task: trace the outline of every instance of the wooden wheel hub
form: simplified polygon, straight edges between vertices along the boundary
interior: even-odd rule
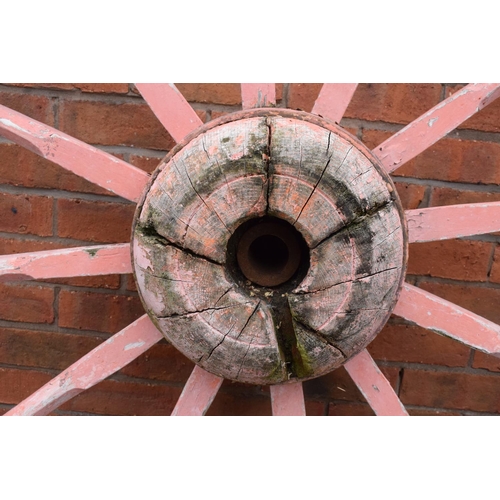
[[[134,223],[132,253],[138,288],[148,314],[167,339],[195,363],[221,377],[250,383],[270,384],[315,377],[333,370],[363,349],[382,328],[396,303],[406,268],[407,240],[403,211],[391,180],[367,148],[336,125],[311,114],[275,109],[245,111],[229,115],[198,129],[166,157],[155,172],[138,206]]]

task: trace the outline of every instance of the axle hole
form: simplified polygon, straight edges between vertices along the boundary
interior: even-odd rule
[[[307,246],[302,236],[292,225],[285,221],[274,217],[265,217],[258,219],[253,219],[242,224],[235,232],[228,245],[228,261],[231,268],[231,255],[235,255],[237,273],[241,273],[243,279],[249,280],[254,284],[267,287],[274,287],[282,285],[289,287],[293,286],[297,278],[302,279],[308,267],[309,257]]]
[[[248,256],[250,263],[258,273],[272,273],[281,272],[286,265],[289,259],[289,251],[285,242],[278,237],[271,234],[266,234],[255,239],[250,245],[248,251]]]

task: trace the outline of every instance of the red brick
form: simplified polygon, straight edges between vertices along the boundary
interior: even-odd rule
[[[6,328],[1,327],[0,332],[0,363],[20,366],[61,370],[65,369],[96,347],[103,341],[103,339],[80,335]]]
[[[492,247],[492,243],[453,239],[421,243],[412,243],[409,248],[408,274],[437,277],[469,281],[486,281]]]
[[[111,93],[126,94],[129,90],[129,84],[125,83],[16,83],[7,85],[11,86],[29,88],[51,89],[60,90],[81,90],[82,92],[99,93]]]
[[[437,295],[500,325],[500,290],[496,288],[461,285],[456,285],[422,282],[419,287]]]
[[[440,180],[455,182],[482,184],[500,184],[500,171],[497,167],[500,162],[500,144],[491,142],[455,139],[443,139],[401,167],[394,171],[394,175],[398,176]],[[367,146],[373,149],[386,139],[392,134],[385,131],[371,130],[364,129],[362,140]]]
[[[470,348],[458,342],[425,329],[414,325],[394,324],[388,323],[369,346],[368,350],[376,360],[410,363],[416,363],[433,364],[445,366],[466,366],[470,355]]]
[[[459,409],[472,411],[496,413],[500,412],[500,377],[491,375],[480,375],[465,373],[441,372],[435,372],[405,369],[401,391],[401,399],[404,404],[408,404],[433,408],[442,408]]]
[[[57,201],[58,219],[58,236],[92,242],[105,243],[122,243],[130,240],[131,228],[135,205],[130,204],[97,202],[75,199],[71,200],[61,199]]]
[[[425,409],[421,408],[415,409],[410,409],[406,408],[410,416],[462,416],[460,412],[456,411],[445,410],[431,409]]]
[[[347,131],[350,134],[355,138],[358,140],[359,140],[357,136],[358,132],[360,129],[356,127],[343,127],[343,130]]]
[[[500,283],[500,246],[497,245],[496,250],[495,248],[494,259],[490,275],[490,281],[494,283]]]
[[[207,116],[208,116],[206,111],[204,110],[195,110],[196,113],[202,122],[205,123],[207,122]]]
[[[52,323],[54,320],[54,313],[53,309],[54,295],[53,289],[41,286],[0,283],[0,319],[19,322],[44,323]]]
[[[112,93],[125,94],[129,92],[129,83],[74,83],[73,86],[83,92],[98,93]]]
[[[396,182],[395,185],[396,189],[401,200],[402,205],[404,209],[415,209],[419,207],[424,197],[426,187],[421,185],[411,184],[406,183],[402,182]]]
[[[98,145],[122,145],[164,150],[170,150],[175,143],[153,113],[147,104],[141,102],[120,104],[89,101],[70,101],[62,100],[60,104],[59,121],[59,126],[61,130],[87,143]]]
[[[487,354],[477,350],[474,354],[474,359],[472,364],[473,368],[485,369],[494,372],[500,372],[500,358],[493,355]]]
[[[329,399],[365,402],[364,398],[346,371],[344,367],[340,368],[322,377],[304,382],[303,386],[306,399],[315,399],[324,400]],[[395,389],[399,372],[399,368],[389,367],[380,367],[381,370],[388,379]]]
[[[134,276],[130,274],[131,275],[127,275],[126,279],[127,283],[126,287],[128,291],[137,291],[137,288]]]
[[[329,404],[328,413],[329,416],[375,416],[374,412],[368,404],[352,403],[344,403],[337,402]]]
[[[192,83],[184,84],[175,84],[178,89],[188,101],[211,104],[236,105],[241,104],[241,91],[240,84],[236,83],[213,83],[205,84]]]
[[[43,123],[52,126],[54,125],[53,100],[49,97],[33,94],[17,93],[0,90],[0,104],[19,112]]]
[[[232,113],[234,111],[215,111],[215,110],[211,112],[211,116],[212,120],[214,120],[223,116],[225,116]]]
[[[108,191],[98,187],[82,178],[20,146],[13,144],[5,143],[0,145],[0,184],[7,184],[32,188],[39,188],[52,189],[109,195],[113,194]]]
[[[33,240],[24,238],[20,239],[14,237],[12,238],[0,238],[0,255],[5,255],[23,253],[55,249],[62,248],[71,245],[64,245],[59,242],[45,239],[41,240]]]
[[[22,370],[10,368],[0,368],[0,402],[6,404],[16,404],[20,402],[44,385],[51,380],[54,376],[44,372],[32,370]]]
[[[59,326],[64,327],[110,333],[116,333],[145,313],[139,298],[120,295],[75,291],[61,290],[59,297]]]
[[[323,84],[319,83],[310,83],[306,84],[302,83],[292,83],[289,87],[288,107],[294,109],[310,112],[318,96]]]
[[[345,113],[345,117],[375,121],[380,121],[403,124],[407,124],[419,117],[440,102],[442,88],[441,84],[378,84],[359,84]]]
[[[41,236],[50,236],[53,232],[52,226],[53,202],[52,198],[38,196],[24,195],[17,195],[6,193],[0,193],[0,212],[2,216],[0,220],[0,231],[13,233],[26,234],[35,234]]]
[[[499,99],[497,99],[481,110],[463,123],[457,128],[462,129],[470,129],[491,132],[500,132],[500,103]],[[463,85],[456,85],[454,86],[447,87],[446,92],[447,97],[451,95],[463,87]]]
[[[306,416],[325,416],[327,413],[327,403],[319,401],[311,400],[305,400]]]
[[[137,358],[119,372],[127,376],[152,380],[180,383],[184,384],[190,375],[195,365],[172,346],[163,341],[152,347],[146,352]]]
[[[76,287],[101,288],[115,290],[119,289],[121,285],[120,279],[120,275],[103,275],[101,276],[90,276],[61,279],[51,279],[39,280],[39,281]]]
[[[220,389],[207,413],[208,416],[272,416],[272,411],[271,400],[269,394],[258,395],[245,393],[244,389],[241,393],[229,392],[224,391],[225,383],[222,388]]]
[[[460,189],[456,189],[439,187],[433,187],[432,190],[430,200],[430,206],[445,206],[459,204],[480,203],[495,202],[500,201],[500,193],[492,192],[476,191]]]
[[[163,385],[154,385],[142,383],[106,380],[80,394],[59,408],[64,411],[75,411],[103,415],[137,415],[141,416],[156,415],[170,415],[181,393],[182,388]]]
[[[129,162],[133,165],[149,173],[151,173],[155,170],[162,160],[162,158],[137,155],[130,155]]]
[[[362,136],[361,140],[368,148],[372,150],[394,134],[396,132],[392,132],[380,130],[366,129],[365,127],[362,131]],[[395,175],[399,175],[399,171],[398,173]]]

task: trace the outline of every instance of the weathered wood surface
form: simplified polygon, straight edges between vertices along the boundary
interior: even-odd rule
[[[406,283],[402,287],[401,294],[393,313],[418,325],[442,335],[449,337],[476,349],[491,354],[500,355],[500,326],[459,306],[426,291]]]
[[[81,247],[65,249],[17,254],[12,255],[0,256],[0,282],[7,281],[14,281],[85,276],[93,276],[111,274],[127,274],[132,272],[132,268],[130,252],[130,244],[124,244]]]
[[[168,339],[183,353],[204,369],[220,377],[251,383],[272,384],[315,377],[330,371],[361,350],[373,339],[387,319],[396,300],[406,265],[406,240],[403,213],[391,181],[367,149],[335,125],[305,113],[259,110],[239,113],[233,122],[228,118],[204,129],[184,147],[175,151],[164,160],[157,171],[147,195],[140,203],[134,228],[133,247],[135,272],[141,297],[149,314]],[[285,221],[301,233],[310,256],[305,259],[303,277],[275,287],[258,286],[234,268],[232,244],[240,238],[237,228],[251,218],[257,224],[264,224],[272,217]]]
[[[121,160],[114,156],[89,145],[57,130],[1,105],[0,106],[0,135],[47,159],[103,188],[132,201],[138,201],[149,178],[147,173]]]
[[[373,153],[377,156],[388,172],[392,172],[425,150],[454,129],[470,117],[500,96],[500,84],[469,84],[412,122],[404,128],[373,149]]]
[[[261,107],[274,106],[276,103],[275,84],[263,83],[242,83],[241,85],[242,105],[243,109],[247,109]]]
[[[313,113],[329,119],[337,123],[340,122],[353,96],[358,84],[343,83],[339,84],[326,83],[322,87],[313,107],[312,112]]]
[[[190,376],[172,413],[172,416],[202,416],[206,414],[222,383],[223,379],[204,370],[196,365]]]
[[[408,230],[409,242],[418,242],[435,241],[474,235],[477,235],[500,231],[500,202],[456,205],[409,210],[406,211]]]
[[[174,84],[138,84],[135,85],[161,123],[177,143],[181,142],[188,134],[203,124],[203,123],[194,110],[175,86]]]
[[[305,416],[306,414],[305,403],[302,382],[295,382],[289,384],[275,385],[271,386],[270,390],[273,416]]]
[[[90,388],[122,368],[142,354],[163,337],[146,314],[127,327],[107,340],[83,357],[7,413],[6,416],[36,415],[47,415],[64,403],[83,391]]]
[[[387,379],[378,367],[366,349],[365,349],[345,363],[345,368],[377,416],[408,416],[407,412]]]

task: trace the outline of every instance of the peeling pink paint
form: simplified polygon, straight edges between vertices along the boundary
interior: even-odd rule
[[[409,242],[418,242],[435,241],[474,235],[485,234],[500,231],[500,201],[487,203],[465,204],[409,210],[405,211],[407,219],[409,236]]]
[[[432,145],[493,100],[500,96],[500,84],[470,84],[442,102],[395,134],[390,137],[372,151],[379,159],[388,172],[392,172]]]
[[[389,382],[377,366],[367,350],[365,349],[345,363],[344,367],[347,371],[371,407],[378,416],[408,416],[408,414]]]
[[[345,83],[335,84],[329,83],[323,85],[311,112],[338,123],[340,122],[353,96],[358,84]]]
[[[90,388],[122,368],[135,359],[164,337],[156,328],[146,314],[103,343],[83,357],[11,410],[5,416],[38,415],[47,415],[67,401],[83,391]],[[136,348],[129,348],[132,344]]]
[[[91,182],[131,201],[138,201],[149,178],[147,173],[103,151],[89,145],[6,107],[0,104],[0,135],[84,178]]]
[[[172,416],[203,416],[208,410],[222,383],[223,379],[204,370],[198,366],[195,366],[173,411]]]
[[[162,124],[177,143],[181,142],[185,136],[203,124],[203,123],[191,106],[173,84],[137,84],[135,85],[154,113]]]
[[[243,109],[256,108],[271,106],[276,105],[275,84],[257,83],[253,84],[243,83],[241,85],[242,105]]]
[[[459,341],[469,346],[490,354],[500,354],[500,326],[484,318],[426,291],[409,284],[405,283],[401,291],[399,300],[394,310],[394,314],[410,321],[418,325]]]
[[[273,416],[305,416],[306,414],[302,382],[295,382],[293,383],[278,385],[274,385],[270,387],[271,399]]]

